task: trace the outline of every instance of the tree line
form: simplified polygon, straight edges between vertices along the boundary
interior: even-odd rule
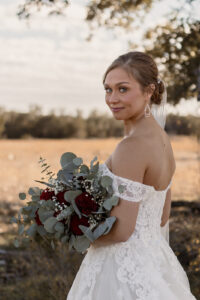
[[[2,108],[0,108],[0,139],[11,139],[36,138],[98,138],[119,137],[123,137],[123,121],[119,121],[105,113],[101,113],[96,110],[91,111],[87,118],[84,118],[81,110],[77,110],[75,116],[61,114],[57,116],[54,111],[53,111],[46,115],[42,114],[41,109],[42,108],[37,107],[30,109],[27,113],[12,111],[6,111]],[[185,116],[181,116],[173,114],[169,114],[167,117],[165,129],[168,133],[180,135],[180,134],[189,135],[195,135],[200,136],[200,118],[191,115]]]

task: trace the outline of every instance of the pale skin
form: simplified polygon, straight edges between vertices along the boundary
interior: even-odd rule
[[[105,99],[106,103],[111,110],[115,119],[119,120],[123,120],[124,126],[124,137],[117,146],[109,158],[105,162],[110,170],[116,175],[148,185],[152,186],[157,190],[164,190],[168,185],[174,172],[176,167],[173,152],[168,135],[158,124],[152,115],[145,117],[144,110],[147,103],[151,106],[150,99],[155,87],[154,84],[150,84],[147,89],[143,91],[138,81],[129,74],[123,69],[118,67],[110,71],[107,75],[104,83],[104,87],[106,92]],[[116,216],[117,220],[108,234],[100,237],[93,244],[94,247],[106,246],[115,243],[123,242],[127,241],[134,231],[136,223],[140,203],[124,200],[120,198],[118,205],[111,210],[111,216]],[[169,219],[171,207],[171,189],[168,189],[167,193],[160,226],[164,226]],[[112,107],[119,108],[123,108],[118,111],[112,111]]]

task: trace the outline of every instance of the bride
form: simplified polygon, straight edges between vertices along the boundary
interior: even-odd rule
[[[68,294],[67,300],[196,300],[191,292],[187,275],[168,243],[168,222],[171,205],[171,185],[176,166],[170,140],[164,129],[165,120],[166,116],[162,107],[166,101],[166,88],[163,81],[159,79],[157,66],[152,58],[148,54],[133,51],[120,56],[109,66],[104,75],[103,82],[106,94],[105,100],[115,119],[124,121],[124,137],[118,144],[105,163],[101,164],[98,171],[113,178],[113,188],[116,195],[120,197],[119,204],[112,209],[111,215],[116,216],[117,220],[108,234],[98,238],[88,249]],[[117,187],[122,183],[127,189],[120,195]]]

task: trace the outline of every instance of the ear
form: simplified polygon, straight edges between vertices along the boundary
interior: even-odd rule
[[[151,83],[153,84],[149,84],[145,89],[145,92],[148,98],[150,99],[154,92],[155,88],[155,84]]]
[[[151,83],[153,84],[149,84],[147,91],[150,96],[150,98],[153,94],[155,89],[155,84]]]

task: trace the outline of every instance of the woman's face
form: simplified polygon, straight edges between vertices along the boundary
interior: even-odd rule
[[[110,71],[107,75],[105,79],[104,86],[106,93],[105,98],[106,102],[113,114],[116,119],[120,120],[124,120],[129,119],[133,117],[136,117],[144,113],[145,107],[149,100],[151,95],[143,92],[140,85],[138,81],[137,81],[123,69],[118,67]]]

